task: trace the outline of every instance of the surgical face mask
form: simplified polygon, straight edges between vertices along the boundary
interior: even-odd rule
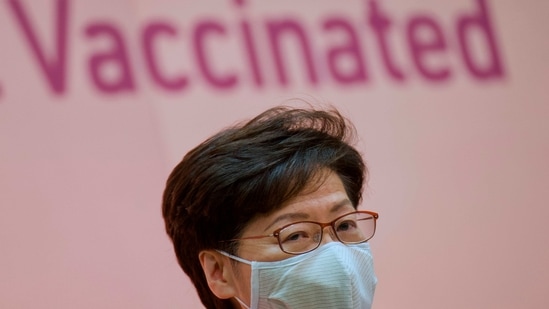
[[[317,309],[371,309],[377,279],[374,272],[372,255],[368,244],[347,245],[337,242],[330,242],[311,252],[275,262],[266,262],[250,261],[222,252],[221,253],[237,261],[251,265],[251,303],[249,307],[241,300],[236,298],[245,308],[258,309],[276,309],[280,308]]]

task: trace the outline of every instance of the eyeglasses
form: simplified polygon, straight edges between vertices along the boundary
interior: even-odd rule
[[[341,216],[330,222],[326,223],[322,223],[311,221],[300,221],[289,224],[277,229],[270,235],[251,236],[247,237],[228,240],[229,241],[234,241],[250,239],[257,239],[269,237],[276,237],[278,241],[280,249],[284,252],[289,254],[298,255],[312,251],[319,247],[322,241],[324,228],[330,226],[336,237],[339,241],[345,244],[357,244],[366,242],[374,236],[376,228],[376,222],[379,216],[378,213],[367,211],[356,211]]]

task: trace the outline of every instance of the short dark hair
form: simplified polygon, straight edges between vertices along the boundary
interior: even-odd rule
[[[278,209],[286,202],[300,193],[310,181],[322,171],[327,169],[336,173],[341,179],[347,194],[356,209],[361,200],[363,184],[367,175],[367,170],[361,155],[351,144],[355,131],[355,127],[335,109],[323,110],[277,107],[268,110],[248,122],[228,128],[213,136],[186,154],[170,175],[164,192],[162,209],[166,230],[172,241],[179,264],[195,285],[202,302],[208,308],[232,308],[230,301],[217,299],[210,290],[198,258],[200,250],[217,249],[234,253],[235,249],[227,240],[237,238],[250,221],[258,216],[268,214]]]

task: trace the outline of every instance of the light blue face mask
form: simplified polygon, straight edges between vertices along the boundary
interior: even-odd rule
[[[347,245],[337,242],[330,242],[311,252],[275,262],[267,262],[249,261],[220,251],[220,253],[240,262],[251,265],[251,306],[246,305],[242,300],[236,298],[246,309],[285,309],[290,308],[309,309],[371,309],[377,279],[374,272],[372,255],[368,243],[353,245]]]

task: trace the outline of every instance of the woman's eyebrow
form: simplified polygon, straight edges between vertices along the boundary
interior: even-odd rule
[[[310,218],[310,215],[306,213],[301,212],[297,212],[295,213],[289,213],[283,214],[275,218],[271,223],[266,226],[264,230],[265,232],[274,225],[279,222],[287,220],[292,221],[305,220]],[[330,213],[335,213],[339,211],[343,208],[347,206],[351,206],[352,208],[352,204],[348,198],[342,199],[344,200],[339,201],[330,209]]]
[[[331,213],[333,213],[337,212],[343,208],[343,207],[350,206],[354,208],[353,204],[351,202],[348,198],[345,198],[334,205],[330,210]]]
[[[298,212],[294,213],[288,213],[278,216],[263,230],[266,231],[271,227],[277,223],[283,221],[291,219],[293,221],[304,220],[310,218],[310,215],[306,213],[301,212]]]

